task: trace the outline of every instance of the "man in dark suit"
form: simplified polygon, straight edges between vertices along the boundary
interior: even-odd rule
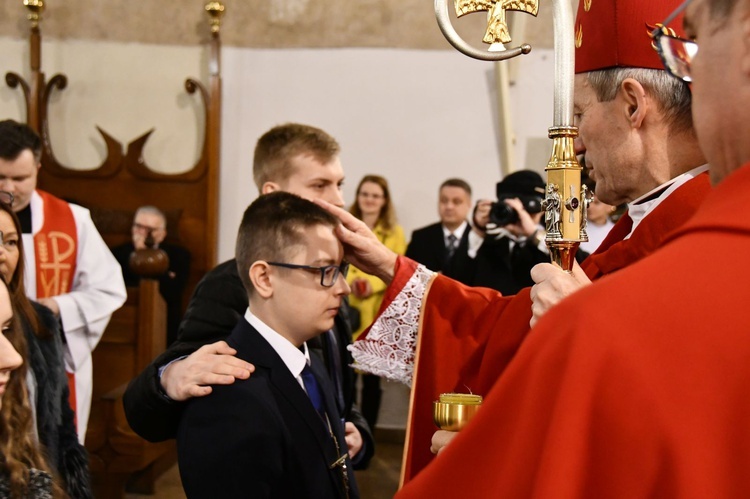
[[[174,438],[186,400],[207,395],[218,386],[249,378],[254,369],[252,364],[235,356],[236,350],[224,341],[247,309],[247,296],[233,259],[219,265],[205,275],[196,287],[180,327],[178,340],[172,345],[129,384],[124,397],[124,407],[128,422],[134,431],[147,440],[155,442]],[[278,191],[291,192],[307,199],[322,199],[338,206],[344,205],[341,189],[344,177],[339,157],[340,148],[336,140],[324,131],[311,126],[291,123],[274,127],[263,135],[256,144],[253,168],[256,185],[262,194]],[[351,343],[351,327],[348,320],[348,307],[344,300],[331,330],[307,343],[324,358],[330,379],[336,389],[336,401],[345,420],[345,439],[356,468],[365,468],[374,452],[374,442],[370,428],[354,402],[354,371],[349,367],[353,361],[346,347]]]
[[[540,263],[550,262],[549,252],[544,242],[545,235],[541,220],[545,182],[538,173],[530,170],[521,170],[508,175],[496,185],[497,201],[480,200],[474,211],[472,232],[469,236],[469,245],[459,248],[444,273],[470,286],[488,287],[499,291],[504,295],[512,295],[534,283],[530,276],[531,268]]]
[[[359,495],[345,442],[343,422],[335,400],[335,391],[326,373],[322,360],[309,350],[305,342],[330,330],[342,301],[351,291],[344,277],[343,248],[334,233],[339,221],[323,209],[311,202],[286,192],[275,192],[259,198],[246,210],[238,233],[236,252],[238,271],[248,297],[249,306],[226,342],[237,351],[237,357],[256,365],[253,376],[230,385],[217,386],[210,396],[194,398],[185,408],[177,435],[179,466],[185,492],[189,498],[218,497],[299,498],[355,498]]]
[[[468,239],[471,228],[466,220],[472,205],[471,196],[471,188],[468,183],[461,179],[451,177],[440,185],[438,209],[440,217],[440,222],[428,226],[414,231],[406,252],[406,256],[424,265],[429,269],[438,272],[442,272],[452,277],[449,269],[452,258],[456,253],[465,252],[468,245]]]
[[[142,206],[136,211],[131,231],[132,237],[132,242],[115,247],[112,252],[121,267],[126,286],[138,286],[141,277],[131,270],[129,263],[130,255],[137,249],[146,249],[146,239],[150,232],[155,248],[163,250],[169,258],[169,266],[167,272],[158,278],[160,293],[164,299],[167,307],[167,346],[176,340],[180,321],[182,316],[182,297],[187,282],[191,257],[189,251],[181,246],[164,242],[167,235],[167,221],[163,212],[154,206]]]

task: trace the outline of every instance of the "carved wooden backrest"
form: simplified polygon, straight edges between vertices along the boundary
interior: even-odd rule
[[[155,205],[167,214],[170,240],[188,248],[192,256],[191,271],[187,289],[191,290],[203,274],[216,264],[218,237],[218,194],[221,104],[220,49],[219,29],[223,6],[217,2],[210,2],[206,7],[210,20],[209,82],[207,86],[189,77],[185,82],[185,90],[201,99],[205,113],[204,141],[200,157],[194,166],[183,173],[171,175],[156,172],[146,164],[142,153],[153,128],[127,145],[126,149],[114,138],[98,127],[107,147],[107,156],[98,168],[84,171],[69,168],[58,161],[51,146],[48,118],[48,103],[52,92],[65,90],[67,77],[61,74],[54,75],[47,82],[41,68],[41,35],[39,25],[43,5],[39,2],[24,2],[30,12],[30,59],[31,73],[28,82],[16,73],[6,73],[6,83],[14,88],[21,87],[26,101],[27,123],[39,133],[43,141],[42,167],[39,174],[39,188],[90,209],[95,223],[111,248],[130,239],[130,227],[135,210],[141,205]]]

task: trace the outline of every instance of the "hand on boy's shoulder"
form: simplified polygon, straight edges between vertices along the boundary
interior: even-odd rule
[[[224,341],[219,341],[214,343],[203,346],[184,359],[173,362],[164,371],[161,376],[161,383],[164,390],[171,399],[177,401],[184,401],[193,397],[200,397],[210,394],[212,390],[211,385],[225,385],[232,384],[237,379],[247,379],[255,369],[253,365],[236,357],[236,351]]]

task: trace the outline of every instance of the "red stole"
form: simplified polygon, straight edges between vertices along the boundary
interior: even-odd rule
[[[37,299],[51,297],[67,293],[72,289],[73,279],[75,273],[77,257],[77,232],[75,219],[68,203],[41,190],[36,190],[43,202],[43,225],[38,233],[34,235],[34,245],[36,270],[36,287]],[[70,392],[69,402],[72,410],[76,411],[76,398],[74,374],[67,372]]]
[[[46,298],[68,293],[71,289],[76,266],[77,254],[77,236],[76,223],[71,209],[68,203],[43,191],[36,190],[43,202],[43,217],[44,223],[39,232],[34,235],[34,245],[36,265],[36,280],[37,298]]]
[[[429,451],[431,438],[436,429],[432,420],[432,402],[445,392],[471,392],[486,396],[515,355],[530,330],[531,309],[530,288],[523,289],[517,295],[505,297],[491,289],[467,287],[440,275],[433,281],[423,301],[406,439],[402,469],[402,483],[408,482],[435,457]],[[618,222],[596,252],[585,260],[582,267],[592,281],[636,262],[659,248],[670,233],[691,217],[710,190],[708,174],[704,173],[682,185],[643,219],[629,239],[625,239],[633,224],[627,214]],[[381,310],[385,309],[398,292],[409,277],[397,275],[386,294]]]

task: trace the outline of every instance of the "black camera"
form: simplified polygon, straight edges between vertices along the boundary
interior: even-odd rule
[[[519,216],[515,209],[505,203],[503,199],[517,198],[521,201],[526,211],[530,214],[540,213],[542,209],[542,200],[545,184],[540,175],[534,171],[522,170],[509,175],[496,184],[496,194],[498,201],[492,204],[489,215],[490,222],[500,227],[519,222]]]
[[[519,221],[519,216],[517,211],[506,203],[502,200],[509,198],[518,198],[522,203],[526,211],[531,214],[542,212],[541,203],[541,198],[531,196],[517,195],[509,195],[505,194],[504,196],[498,196],[498,201],[492,204],[490,209],[489,218],[490,222],[500,227],[515,223]]]

